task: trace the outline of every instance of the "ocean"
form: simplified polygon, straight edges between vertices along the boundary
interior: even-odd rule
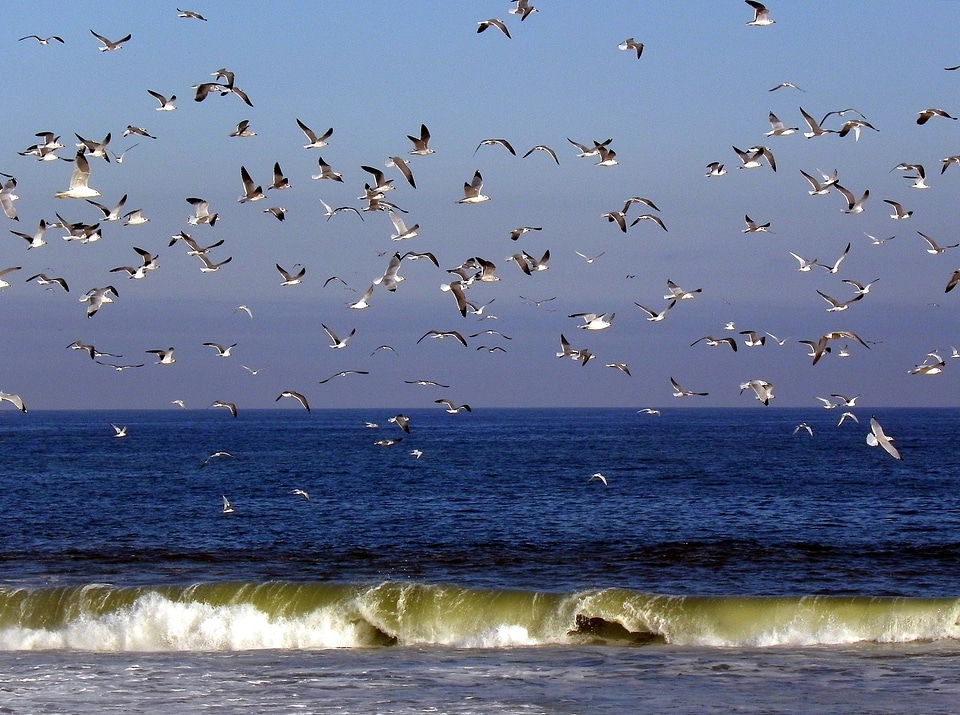
[[[620,409],[409,410],[409,435],[390,422],[392,410],[241,410],[235,419],[226,410],[0,412],[0,713],[215,712],[538,714],[708,713],[960,713],[960,409],[884,409],[873,412],[904,457],[901,462],[866,442],[871,412],[854,409],[860,421],[837,425],[842,409],[785,409],[758,405],[741,409],[663,408],[661,416]],[[111,424],[128,428],[118,439]]]

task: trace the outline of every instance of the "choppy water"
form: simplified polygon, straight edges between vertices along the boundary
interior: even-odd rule
[[[831,411],[761,409],[667,411],[659,418],[622,410],[507,410],[448,415],[442,411],[411,411],[411,433],[405,436],[378,411],[247,411],[234,420],[218,411],[0,414],[0,712],[196,711],[210,706],[226,712],[455,713],[791,712],[955,712],[960,689],[959,411],[890,409],[877,415],[904,455],[903,463],[865,444],[866,422],[838,426]],[[109,422],[127,425],[130,436],[116,440]],[[405,438],[390,448],[372,444],[384,436]],[[814,436],[792,431],[801,420],[813,425]],[[216,449],[235,455],[200,463]],[[235,512],[221,513],[222,495],[229,497]],[[588,477],[599,470],[608,486]]]

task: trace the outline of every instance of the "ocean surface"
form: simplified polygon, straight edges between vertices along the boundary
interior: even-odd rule
[[[902,463],[866,443],[870,411],[837,425],[842,409],[782,409],[760,406],[744,409],[664,408],[660,417],[629,410],[411,410],[409,435],[387,420],[397,413],[384,410],[245,410],[234,419],[224,410],[0,413],[0,713],[446,713],[575,714],[600,713],[960,713],[960,410],[877,410],[876,415],[903,455]],[[111,424],[128,428],[118,439]]]

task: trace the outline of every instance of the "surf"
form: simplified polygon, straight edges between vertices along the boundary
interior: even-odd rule
[[[62,649],[104,652],[231,651],[278,649],[373,648],[393,646],[449,646],[461,648],[503,648],[520,646],[598,644],[622,647],[663,644],[705,647],[838,645],[862,642],[903,643],[960,639],[960,599],[815,596],[781,597],[663,595],[616,588],[557,593],[524,590],[474,589],[452,585],[397,582],[366,584],[276,582],[199,583],[190,585],[119,587],[107,584],[42,588],[0,587],[0,649],[8,651]]]

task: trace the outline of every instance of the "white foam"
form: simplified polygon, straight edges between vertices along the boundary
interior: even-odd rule
[[[331,609],[320,609],[296,618],[274,618],[249,604],[216,606],[200,602],[179,603],[155,594],[145,594],[129,608],[96,617],[82,617],[65,625],[62,629],[30,629],[17,627],[0,630],[0,647],[6,650],[75,649],[95,651],[228,651],[258,649],[296,649],[358,647],[363,645],[361,627]]]

